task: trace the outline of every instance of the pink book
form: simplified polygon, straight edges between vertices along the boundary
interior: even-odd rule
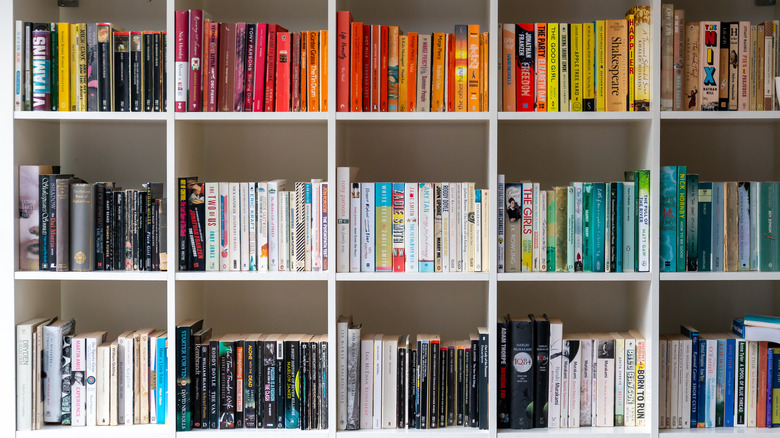
[[[203,30],[203,10],[189,10],[189,62],[188,105],[188,111],[198,112],[202,111],[202,72],[201,68],[202,64],[202,48],[204,31]]]
[[[251,24],[247,24],[246,53],[245,94],[244,109],[247,112],[253,112],[253,107],[254,84],[255,66],[256,35],[257,24],[252,23]]]
[[[189,77],[188,68],[188,56],[189,16],[189,11],[185,10],[178,10],[175,14],[176,44],[175,49],[175,112],[186,112],[187,108],[187,103],[188,81]]]
[[[235,48],[236,46],[235,63],[235,78],[234,87],[235,91],[234,112],[243,112],[245,100],[245,78],[246,58],[247,54],[246,47],[246,23],[242,22],[238,22],[235,27],[236,39]]]
[[[371,106],[371,92],[370,88],[371,78],[371,56],[372,52],[371,43],[371,25],[363,24],[363,61],[362,65],[363,69],[362,97],[363,95],[362,104],[362,112],[368,112],[372,111]]]
[[[351,25],[353,20],[350,11],[337,11],[337,34],[336,38],[337,76],[336,80],[337,84],[337,112],[350,112],[350,84],[351,76],[350,63]]]
[[[291,64],[290,60],[291,48],[291,34],[288,32],[279,32],[277,36],[276,83],[276,89],[275,110],[278,112],[290,112],[290,68]]]
[[[217,89],[218,59],[219,49],[218,45],[219,41],[219,23],[211,22],[207,31],[208,37],[206,42],[207,46],[206,65],[206,89],[204,106],[206,111],[213,112],[217,112]]]
[[[291,54],[292,58],[292,65],[291,72],[292,82],[291,86],[292,92],[292,96],[291,111],[296,112],[301,111],[301,58],[301,32],[296,32],[292,34],[292,50]]]
[[[266,71],[266,59],[267,37],[268,23],[257,23],[257,33],[255,55],[254,91],[253,100],[253,108],[254,112],[263,112],[264,110]]]
[[[274,102],[276,93],[275,86],[276,72],[277,50],[276,46],[277,42],[277,33],[282,32],[287,32],[287,30],[276,24],[268,24],[266,55],[266,72],[265,95],[265,111],[269,112],[274,111],[275,106]]]

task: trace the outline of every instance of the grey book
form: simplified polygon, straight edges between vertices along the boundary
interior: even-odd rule
[[[94,213],[93,188],[91,184],[83,183],[76,183],[71,185],[70,190],[70,207],[71,211],[70,224],[70,271],[91,271],[94,266]]]
[[[360,384],[360,377],[359,373],[360,363],[360,335],[362,324],[348,328],[347,339],[347,420],[346,430],[360,430],[360,394],[359,390]]]
[[[74,178],[56,179],[56,210],[57,214],[56,229],[54,238],[56,242],[56,271],[68,271],[70,267],[70,195],[71,185],[80,181]]]

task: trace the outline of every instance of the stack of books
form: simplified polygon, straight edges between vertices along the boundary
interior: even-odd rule
[[[499,68],[501,72],[502,91],[499,95],[499,107],[504,111],[571,112],[592,111],[650,111],[651,10],[649,6],[633,6],[623,19],[601,20],[584,23],[515,23],[499,24],[501,38]]]
[[[168,372],[167,349],[167,332],[151,328],[122,332],[114,342],[108,343],[106,331],[75,333],[75,320],[59,320],[55,317],[33,319],[17,325],[17,431],[40,430],[44,422],[76,426],[96,426],[146,424],[166,424],[168,404],[167,379]]]
[[[205,11],[193,9],[176,11],[175,24],[176,31],[175,52],[175,103],[177,112],[219,111],[224,112],[325,112],[328,108],[328,30],[292,32],[277,24],[261,23],[221,23],[213,21]]]
[[[72,24],[64,22],[38,23],[16,21],[15,46],[15,111],[114,111],[155,112],[166,111],[166,31],[126,31],[110,23],[82,23]]]

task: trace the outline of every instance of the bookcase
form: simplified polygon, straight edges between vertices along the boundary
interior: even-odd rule
[[[658,273],[659,166],[685,163],[704,180],[763,180],[780,178],[780,115],[776,112],[660,112],[660,0],[256,0],[80,0],[77,8],[59,8],[56,0],[11,0],[0,3],[4,32],[0,37],[0,99],[3,165],[0,228],[14,231],[0,234],[0,290],[6,291],[0,310],[0,351],[15,352],[15,324],[36,316],[76,317],[78,331],[104,329],[112,339],[123,330],[144,327],[166,328],[172,334],[177,321],[201,317],[216,333],[245,332],[329,333],[330,339],[330,431],[256,430],[263,436],[393,437],[411,433],[458,437],[604,435],[649,438],[663,434],[768,433],[769,429],[658,430],[657,418],[658,336],[688,322],[703,331],[726,331],[731,317],[747,313],[780,313],[779,272]],[[317,273],[177,272],[172,259],[167,272],[18,272],[18,240],[28,234],[18,225],[18,166],[22,164],[58,164],[88,181],[111,180],[129,188],[147,181],[164,181],[168,201],[168,250],[173,258],[176,227],[176,177],[196,175],[205,181],[323,178],[335,186],[337,166],[359,166],[358,181],[470,181],[490,190],[490,272],[429,274],[335,273],[335,219],[329,222],[330,271]],[[490,104],[487,113],[336,113],[335,50],[329,51],[329,111],[320,113],[174,113],[172,73],[168,75],[168,111],[163,113],[13,112],[13,20],[87,22],[110,21],[129,28],[173,31],[175,9],[206,9],[216,21],[264,21],[280,23],[292,31],[329,28],[329,47],[335,48],[336,10],[350,10],[357,21],[397,25],[406,31],[431,32],[451,31],[453,24],[478,24],[490,33]],[[563,319],[566,332],[640,330],[648,341],[648,425],[640,428],[537,429],[523,432],[496,429],[494,391],[489,399],[490,427],[485,431],[470,429],[336,431],[335,325],[339,314],[351,314],[369,333],[440,333],[445,340],[464,339],[479,326],[487,326],[494,347],[498,315],[543,313]],[[649,113],[504,113],[498,110],[497,24],[508,22],[579,22],[618,17],[634,5],[652,5],[652,101]],[[533,180],[547,188],[571,182],[623,180],[624,169],[651,170],[651,269],[649,273],[495,273],[497,174],[506,173],[506,181]],[[174,424],[88,428],[48,426],[37,432],[15,432],[15,398],[0,396],[0,434],[19,437],[112,436],[220,436],[244,432],[210,431],[175,432]],[[749,20],[756,22],[780,18],[780,7],[757,7],[752,0],[678,0],[674,6],[686,9],[686,20]],[[15,376],[14,360],[0,361],[0,373]],[[168,72],[173,70],[173,46],[168,42]],[[490,389],[496,389],[496,369],[490,366]],[[335,212],[335,190],[331,191],[329,210]],[[490,347],[490,364],[496,364],[496,348]],[[169,398],[174,400],[173,379],[169,378]],[[169,345],[170,364],[175,350]]]

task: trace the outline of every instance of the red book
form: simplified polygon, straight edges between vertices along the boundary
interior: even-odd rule
[[[350,109],[350,49],[351,41],[350,37],[352,21],[352,17],[350,11],[337,11],[337,28],[336,43],[337,49],[336,53],[337,61],[337,105],[336,107],[338,112],[348,112]]]
[[[379,104],[381,92],[379,83],[380,83],[381,36],[380,25],[371,25],[371,73],[370,94],[371,112],[379,112]]]
[[[362,68],[363,56],[363,25],[359,22],[352,22],[351,37],[351,80],[350,87],[351,111],[356,112],[360,112],[362,108],[362,76],[363,72]]]
[[[290,112],[290,70],[291,34],[288,32],[277,32],[277,39],[276,79],[276,86],[275,111],[280,112]]]
[[[186,112],[187,108],[187,100],[189,72],[188,65],[188,51],[189,47],[188,43],[189,29],[189,11],[185,10],[176,10],[175,15],[176,41],[175,50],[175,112]]]
[[[257,33],[255,55],[255,68],[253,98],[253,112],[263,112],[264,110],[266,70],[266,61],[267,39],[268,23],[257,23]]]
[[[220,37],[218,71],[218,111],[223,112],[230,112],[234,110],[235,96],[235,90],[234,86],[235,76],[235,58],[236,54],[235,45],[235,23],[220,23]]]
[[[371,112],[371,53],[372,55],[371,38],[372,33],[370,25],[363,25],[363,38],[362,81],[362,108],[364,112]]]
[[[418,34],[414,32],[410,32],[408,35],[408,64],[407,87],[407,112],[416,112],[417,88],[417,59],[418,55],[417,51],[418,41]]]
[[[516,111],[534,111],[536,100],[535,96],[536,82],[535,35],[535,25],[532,23],[517,24],[516,43],[516,68],[515,66],[516,73],[515,77],[516,83]]]
[[[301,111],[301,32],[296,32],[292,34],[292,70],[291,68],[292,82],[291,86],[292,92],[291,111],[297,112]]]
[[[246,82],[245,80],[246,58],[247,54],[246,47],[246,23],[242,22],[235,23],[236,40],[235,45],[236,54],[235,59],[235,70],[234,91],[235,95],[234,102],[234,111],[239,112],[244,112]]]
[[[455,34],[447,34],[447,56],[446,79],[446,87],[447,92],[446,97],[446,110],[449,112],[455,112],[455,57],[456,59],[455,50]]]
[[[269,112],[274,111],[275,106],[274,101],[276,93],[275,87],[276,71],[277,51],[276,47],[277,43],[277,33],[282,32],[287,32],[287,30],[276,24],[268,24],[266,55],[266,71],[265,94],[265,98],[264,111]]]
[[[189,65],[188,96],[188,111],[198,112],[202,110],[202,73],[201,68],[202,62],[201,58],[202,54],[203,34],[203,10],[189,10]]]
[[[380,90],[380,112],[388,112],[388,61],[389,39],[389,27],[383,24],[380,28],[380,70],[379,74]]]
[[[767,406],[767,377],[768,351],[768,342],[764,341],[759,342],[758,363],[758,384],[757,411],[757,422],[756,426],[760,428],[769,426],[771,428],[771,424],[767,425],[766,413],[768,408],[771,410],[771,406]]]
[[[245,90],[244,111],[249,112],[253,112],[254,80],[256,55],[255,57],[256,47],[257,25],[253,23],[248,23],[246,26],[246,57]]]
[[[219,23],[211,22],[207,30],[206,55],[206,82],[203,106],[206,111],[214,112],[217,111],[217,93],[218,71],[219,39]]]

